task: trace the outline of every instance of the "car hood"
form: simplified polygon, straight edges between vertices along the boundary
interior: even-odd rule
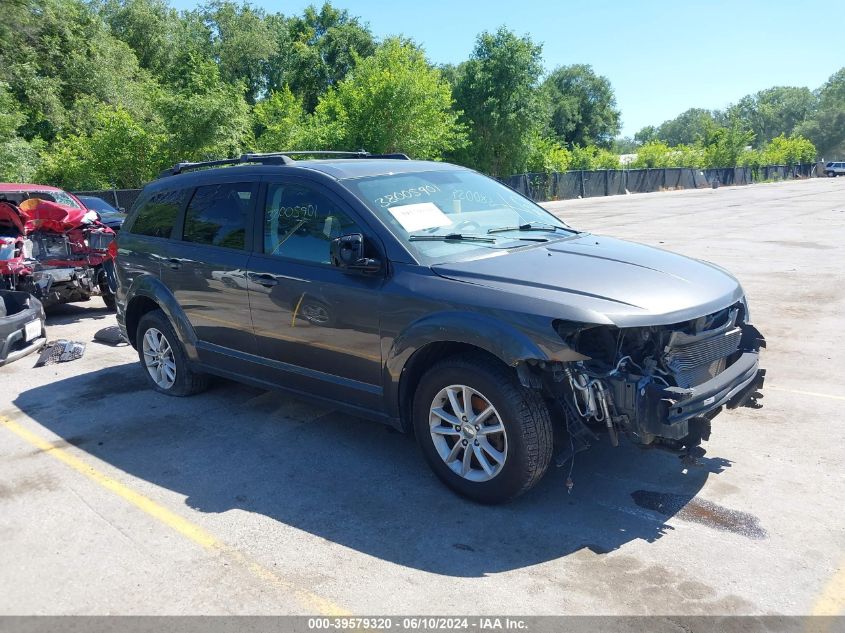
[[[464,262],[436,264],[431,268],[440,276],[507,292],[523,303],[536,301],[555,304],[551,309],[558,318],[614,324],[623,327],[677,323],[717,311],[741,299],[743,292],[739,282],[726,271],[715,265],[659,249],[617,239],[580,233],[576,238],[549,243],[538,247],[527,247]]]

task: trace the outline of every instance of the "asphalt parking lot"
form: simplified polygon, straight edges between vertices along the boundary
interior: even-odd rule
[[[207,393],[183,400],[148,391],[133,349],[93,342],[93,334],[115,322],[99,301],[63,307],[48,319],[48,336],[87,342],[84,359],[35,369],[32,356],[0,370],[0,614],[741,614],[804,614],[841,612],[845,593],[845,444],[842,440],[845,286],[845,178],[549,203],[548,207],[578,228],[650,244],[714,262],[732,271],[747,289],[752,319],[769,341],[762,363],[769,370],[762,409],[730,411],[716,418],[701,465],[688,467],[670,453],[603,444],[577,456],[570,495],[565,488],[566,471],[554,470],[532,492],[506,507],[481,507],[454,496],[429,472],[411,437],[274,393],[220,381]]]

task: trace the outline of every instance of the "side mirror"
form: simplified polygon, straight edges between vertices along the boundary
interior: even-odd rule
[[[331,241],[330,252],[332,265],[345,270],[372,273],[381,270],[381,262],[376,259],[364,257],[364,238],[362,234],[350,234],[336,238]]]

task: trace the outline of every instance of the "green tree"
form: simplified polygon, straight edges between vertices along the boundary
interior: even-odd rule
[[[740,159],[754,140],[754,135],[751,131],[744,129],[739,121],[735,119],[726,127],[720,127],[713,123],[707,127],[703,140],[704,166],[713,168],[732,167],[740,164]]]
[[[609,150],[595,146],[574,146],[571,150],[571,160],[570,169],[579,170],[619,169],[621,166],[618,155]]]
[[[658,140],[657,128],[654,126],[645,126],[634,135],[634,141],[640,145],[648,143],[652,141]]]
[[[772,165],[789,165],[814,162],[817,154],[816,148],[811,141],[798,135],[787,137],[783,134],[772,139],[763,149],[761,153],[761,163]]]
[[[155,106],[160,115],[167,139],[162,149],[168,161],[198,160],[235,155],[253,145],[251,121],[249,107],[245,100],[243,87],[234,89],[221,80],[216,63],[185,51],[178,63],[183,70],[177,81],[166,90],[161,91],[155,100]]]
[[[152,179],[163,166],[160,148],[163,138],[162,134],[151,133],[144,125],[133,119],[130,113],[121,107],[115,108],[102,104],[96,110],[94,127],[89,134],[72,134],[59,138],[43,155],[37,178],[41,180],[54,183],[69,189],[103,189],[111,187],[139,187]]]
[[[177,52],[183,41],[183,26],[178,14],[165,0],[104,0],[100,7],[100,14],[108,24],[113,35],[128,45],[134,52],[140,66],[150,71],[157,76],[163,75],[172,65]]]
[[[609,80],[605,77],[597,75],[589,65],[578,64],[556,68],[543,83],[543,88],[549,109],[550,127],[561,143],[568,145],[596,145],[609,148],[614,137],[619,133],[621,114],[617,107],[613,90]]]
[[[383,42],[372,57],[360,61],[349,76],[327,92],[318,105],[311,124],[314,137],[322,146],[346,149],[363,148],[373,152],[404,152],[417,158],[439,158],[444,152],[456,149],[465,143],[465,133],[457,119],[449,86],[442,78],[439,71],[428,64],[422,52],[415,45],[394,38]]]
[[[20,129],[21,136],[28,140],[39,138],[50,143],[57,135],[71,133],[90,127],[91,121],[85,118],[86,110],[77,106],[80,101],[89,98],[127,109],[138,119],[153,117],[148,96],[155,88],[155,83],[149,72],[139,67],[133,51],[110,33],[106,25],[87,3],[77,0],[31,0],[22,11],[11,7],[14,23],[9,34],[0,37],[0,81],[5,81],[18,102],[25,120]]]
[[[564,172],[569,170],[572,158],[571,153],[565,148],[560,145],[556,140],[541,136],[537,133],[530,143],[531,150],[527,159],[526,171],[533,173],[541,173]]]
[[[690,145],[702,141],[708,130],[717,123],[713,113],[709,110],[698,108],[691,108],[676,117],[661,124],[656,131],[656,137],[670,146],[674,146],[683,144]]]
[[[277,44],[277,52],[269,60],[266,66],[269,90],[279,91],[286,85],[302,100],[306,111],[311,112],[315,109],[320,97],[331,87],[337,85],[355,67],[359,60],[373,55],[376,47],[371,31],[345,10],[335,8],[326,1],[319,10],[312,6],[307,7],[302,16],[285,19],[280,16],[273,16],[269,23]]]
[[[667,167],[669,163],[669,155],[672,150],[665,142],[658,140],[652,140],[645,143],[638,148],[636,153],[636,157],[628,166],[636,169],[647,168],[654,168]]]
[[[464,64],[453,89],[458,108],[463,111],[462,120],[469,128],[469,144],[465,150],[454,154],[455,160],[496,176],[505,176],[523,171],[530,151],[530,140],[542,126],[542,109],[538,94],[539,77],[542,70],[540,45],[534,44],[528,36],[520,37],[502,27],[495,33],[485,32],[478,36],[471,58]]]
[[[203,8],[201,12],[211,38],[211,49],[213,57],[217,60],[221,79],[225,82],[236,85],[242,83],[246,85],[246,99],[252,105],[267,87],[265,67],[277,52],[277,41],[261,10],[253,7],[246,3],[238,5],[229,0],[215,0]]]
[[[611,150],[617,154],[628,154],[635,153],[640,145],[633,137],[624,137],[620,138],[614,139]]]
[[[817,91],[818,99],[818,105],[816,111],[804,122],[797,127],[796,132],[806,137],[813,142],[818,151],[819,157],[829,160],[845,158],[845,66],[831,76],[827,82]]]
[[[18,129],[24,122],[26,117],[20,112],[20,105],[8,89],[8,85],[0,82],[0,181],[27,181],[32,180],[40,162],[37,147],[19,136]]]
[[[727,116],[739,119],[744,126],[755,134],[755,145],[760,148],[777,136],[792,134],[794,130],[814,112],[817,105],[817,97],[807,87],[787,87],[779,86],[760,91],[755,94],[744,97],[736,104],[728,107]]]
[[[678,167],[697,168],[704,167],[706,161],[704,147],[700,144],[688,145],[682,144],[672,147],[662,141],[655,140],[638,147],[636,159],[629,164],[630,168],[661,168]]]
[[[306,120],[301,101],[285,86],[281,90],[274,92],[266,99],[259,102],[253,110],[256,147],[259,151],[268,152],[279,151],[287,149],[310,149],[306,146],[310,140],[307,135]]]

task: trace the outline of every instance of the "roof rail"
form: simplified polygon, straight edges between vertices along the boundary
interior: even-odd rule
[[[402,153],[380,154],[371,154],[363,150],[355,151],[313,150],[296,150],[290,151],[263,153],[248,153],[235,158],[195,162],[179,162],[171,168],[163,171],[159,174],[159,178],[175,175],[191,170],[230,165],[250,163],[259,163],[267,165],[289,165],[297,162],[290,156],[330,156],[351,158],[389,159],[410,160],[406,154]]]
[[[365,150],[351,151],[323,150],[294,150],[292,151],[286,151],[270,154],[271,155],[281,154],[287,156],[321,156],[321,155],[338,157],[353,158],[384,159],[388,159],[411,160],[405,153],[371,154]]]
[[[244,154],[237,158],[215,160],[211,161],[189,162],[182,162],[178,163],[171,168],[163,171],[159,174],[159,178],[175,175],[188,171],[205,168],[248,163],[258,163],[274,165],[292,164],[295,161],[281,154]]]

